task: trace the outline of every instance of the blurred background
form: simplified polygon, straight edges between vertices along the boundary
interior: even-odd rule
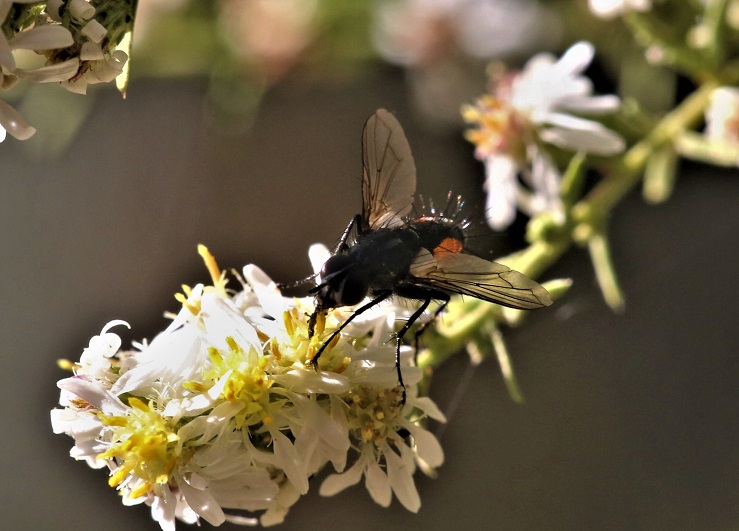
[[[52,530],[157,529],[146,507],[124,508],[105,475],[67,457],[73,440],[52,434],[48,413],[59,397],[55,382],[68,374],[56,367],[57,358],[76,359],[91,338],[111,319],[125,319],[132,327],[123,344],[153,336],[168,324],[162,313],[178,309],[173,295],[181,286],[209,280],[195,247],[206,243],[224,269],[255,262],[276,280],[291,281],[310,273],[306,249],[313,242],[333,243],[360,206],[360,138],[364,120],[380,106],[395,113],[405,128],[417,163],[420,194],[443,201],[449,189],[464,195],[470,216],[482,220],[482,167],[463,138],[458,106],[485,91],[485,64],[494,59],[518,66],[539,50],[561,51],[579,38],[594,41],[599,57],[590,72],[598,90],[638,96],[654,111],[669,105],[677,83],[663,72],[649,70],[619,23],[594,20],[583,1],[468,0],[373,2],[326,0],[218,1],[140,0],[127,98],[105,86],[83,97],[50,85],[14,89],[10,99],[39,131],[31,140],[0,143],[1,355],[0,412],[4,425],[0,441],[2,528]],[[395,502],[388,510],[378,507],[360,485],[332,498],[319,498],[316,487],[291,510],[282,529],[538,529],[735,529],[739,527],[739,336],[736,324],[739,188],[737,171],[685,164],[670,202],[649,208],[635,192],[615,211],[610,233],[615,263],[627,298],[627,312],[616,316],[602,303],[586,250],[573,249],[541,279],[572,277],[575,287],[551,309],[532,314],[523,327],[505,333],[526,403],[511,402],[494,359],[472,370],[464,354],[451,360],[435,374],[430,393],[450,419],[439,431],[447,459],[436,479],[416,476],[423,505],[415,516]],[[472,228],[478,252],[491,259],[523,246],[523,217],[505,234],[491,234],[481,222]]]

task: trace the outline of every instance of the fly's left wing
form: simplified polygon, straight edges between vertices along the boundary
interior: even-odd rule
[[[503,265],[468,254],[445,252],[433,254],[423,249],[416,258],[410,270],[415,282],[448,292],[470,296],[475,298],[513,308],[526,310],[540,308],[551,305],[552,301],[546,289],[526,276]]]
[[[365,231],[372,228],[389,227],[396,227],[405,223],[403,218],[411,212],[416,186],[416,170],[410,147],[400,124],[392,114],[383,109],[378,109],[366,122],[363,132],[363,174],[362,179],[363,217],[361,230]]]

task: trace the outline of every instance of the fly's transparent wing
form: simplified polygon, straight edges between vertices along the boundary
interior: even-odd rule
[[[498,263],[485,260],[475,256],[466,254],[445,252],[435,254],[420,252],[410,271],[418,283],[453,293],[471,296],[475,298],[513,308],[529,310],[548,306],[553,303],[547,291],[541,285],[522,274]]]
[[[410,213],[416,188],[416,170],[410,147],[400,124],[394,116],[384,109],[379,109],[366,122],[363,133],[363,169],[362,184],[363,206],[363,230],[382,227],[396,227],[404,224],[404,217]]]

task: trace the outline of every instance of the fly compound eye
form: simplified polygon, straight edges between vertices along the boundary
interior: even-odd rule
[[[320,275],[323,281],[331,283],[332,279],[345,273],[348,267],[351,265],[352,261],[347,255],[333,255],[327,259],[321,269]]]
[[[324,264],[321,270],[321,277],[324,284],[318,295],[322,305],[326,308],[355,305],[365,298],[368,292],[368,283],[363,274],[357,269],[355,260],[349,256],[340,254],[330,257]]]

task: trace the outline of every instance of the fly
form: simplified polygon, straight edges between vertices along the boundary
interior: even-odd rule
[[[405,335],[434,299],[442,303],[434,313],[434,318],[446,307],[452,294],[460,294],[509,307],[528,310],[549,306],[552,302],[546,289],[526,276],[503,265],[469,254],[465,248],[464,225],[444,214],[412,218],[411,213],[416,187],[416,170],[410,147],[401,126],[395,117],[384,109],[379,109],[366,122],[363,132],[362,212],[354,216],[345,230],[337,246],[320,270],[320,283],[309,291],[315,295],[315,310],[309,320],[309,336],[313,334],[318,315],[334,308],[357,305],[369,296],[370,300],[355,310],[321,346],[310,361],[315,367],[324,350],[353,319],[392,296],[422,301],[396,335],[395,366],[404,404],[406,396],[400,365],[400,346]]]

